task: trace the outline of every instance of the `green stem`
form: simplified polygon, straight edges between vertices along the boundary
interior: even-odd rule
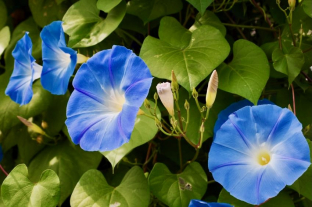
[[[189,108],[185,111],[187,111],[187,118],[184,131],[185,131],[185,134],[187,132],[187,128],[189,123]]]
[[[209,182],[208,180],[208,185],[212,183],[213,183],[217,182],[214,180],[210,180]]]
[[[231,24],[229,23],[222,23],[223,25],[231,27],[247,28],[255,29],[264,30],[276,32],[277,30],[265,27],[256,26],[246,25]]]
[[[180,171],[182,171],[183,164],[182,155],[181,139],[181,138],[176,139],[178,140],[179,153],[180,165]]]
[[[116,30],[118,30],[123,33],[129,37],[139,45],[142,46],[142,44],[139,40],[129,33],[124,30],[123,30],[119,28]]]

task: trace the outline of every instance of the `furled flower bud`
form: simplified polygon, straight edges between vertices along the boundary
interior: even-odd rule
[[[187,100],[185,100],[184,107],[187,111],[190,107],[189,104]]]
[[[217,91],[218,87],[218,75],[216,70],[214,70],[210,77],[209,84],[208,82],[208,87],[206,95],[206,104],[207,108],[211,108],[216,98]]]
[[[150,109],[150,104],[148,100],[146,99],[145,98],[144,103],[145,108]]]
[[[294,10],[296,5],[296,0],[288,0],[288,5],[289,3],[290,10]]]
[[[46,135],[46,133],[37,125],[29,121],[22,117],[18,116],[17,117],[22,123],[28,127],[28,129],[34,132],[44,135]]]
[[[179,89],[179,85],[176,78],[174,71],[172,69],[171,78],[172,82],[171,83],[171,88],[173,92],[177,92]]]
[[[161,83],[156,86],[157,92],[160,99],[163,104],[171,116],[175,115],[174,114],[174,104],[173,95],[171,89],[171,84],[168,82],[164,82],[166,83]]]
[[[192,95],[194,99],[197,99],[198,97],[198,93],[195,88],[193,88]]]

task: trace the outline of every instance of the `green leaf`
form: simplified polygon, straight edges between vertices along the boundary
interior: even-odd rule
[[[1,56],[3,52],[9,44],[10,39],[11,35],[10,37],[10,31],[8,26],[3,27],[0,31],[0,56]]]
[[[110,12],[113,8],[117,6],[122,0],[98,0],[97,3],[97,8],[100,10],[104,11],[106,13]]]
[[[0,0],[0,28],[1,30],[3,26],[6,25],[7,19],[7,11],[6,6],[3,0]]]
[[[51,100],[52,100],[53,95],[49,92],[43,89],[40,83],[40,81],[36,81],[33,85],[33,96],[31,101],[26,105],[21,106],[10,99],[10,97],[5,95],[4,91],[8,83],[9,78],[11,74],[7,70],[5,74],[0,76],[0,101],[1,99],[0,106],[0,131],[5,134],[12,127],[20,123],[16,116],[20,116],[27,119],[31,117],[35,116],[41,113],[47,109]]]
[[[132,150],[137,147],[146,143],[152,139],[155,135],[157,133],[158,129],[155,124],[155,120],[143,115],[138,115],[136,119],[134,128],[129,142],[114,150],[110,151],[102,152],[103,155],[108,159],[111,164],[113,169],[114,169],[118,162],[127,154]],[[141,108],[146,114],[150,114],[150,113],[143,105]],[[156,113],[157,113],[159,119],[161,118],[160,113],[160,112],[157,107],[157,109]],[[153,109],[155,104],[152,102],[150,102],[151,108]]]
[[[137,16],[143,20],[144,24],[145,24],[151,21],[160,17],[179,12],[182,9],[183,5],[181,1],[182,0],[169,0],[171,1],[165,0],[148,0],[150,1],[142,0],[132,0],[128,2],[127,7],[127,13]]]
[[[54,207],[57,205],[60,195],[60,181],[56,173],[52,170],[46,170],[41,173],[40,178],[37,182],[32,182],[29,178],[28,170],[25,164],[20,164],[15,167],[10,173],[4,181],[1,187],[1,193],[2,199],[6,207],[25,207],[23,206],[41,207],[43,203],[45,207]]]
[[[288,76],[288,80],[289,84],[290,85],[299,74],[304,63],[304,57],[303,53],[301,49],[296,47],[293,47],[290,51],[286,53],[278,48],[275,49],[272,54],[272,57],[274,69]]]
[[[214,27],[220,31],[223,35],[224,37],[226,34],[226,29],[225,27],[216,15],[212,12],[208,10],[202,15],[198,14],[196,16],[194,25],[189,29],[192,32],[202,25],[209,25]]]
[[[272,198],[266,202],[262,204],[261,203],[261,207],[274,207],[278,206],[289,207],[295,207],[291,197],[285,192],[280,192],[277,196]],[[240,200],[239,200],[232,196],[224,189],[223,188],[221,192],[219,195],[218,202],[223,203],[227,203],[232,205],[235,207],[254,207],[254,205],[249,204]]]
[[[303,9],[308,16],[312,18],[312,0],[304,0],[302,4]]]
[[[25,31],[28,31],[33,44],[32,53],[35,59],[41,58],[41,43],[42,41],[40,37],[40,32],[37,25],[34,21],[32,17],[31,17],[26,20],[22,22],[17,26],[13,32],[10,43],[6,50],[5,51],[5,60],[6,74],[7,72],[11,72],[13,71],[14,63],[14,59],[12,55],[12,52],[15,47],[17,41],[23,37],[25,33]]]
[[[235,42],[233,47],[233,51],[234,55],[233,60],[228,64],[223,64],[218,68],[219,82],[219,88],[222,90],[239,95],[249,100],[253,103],[256,104],[268,80],[269,76],[270,67],[266,56],[262,49],[253,43],[249,41],[241,39]]]
[[[229,53],[230,49],[229,45],[219,30],[211,26],[204,25],[193,31],[193,33],[182,27],[178,21],[171,17],[165,17],[160,21],[159,34],[160,39],[149,36],[145,39],[140,54],[141,57],[146,63],[150,69],[153,76],[160,78],[171,79],[171,71],[174,70],[179,84],[189,91],[190,91],[195,87],[205,78],[226,58]]]
[[[205,12],[207,8],[213,1],[214,0],[186,0],[197,9],[202,16]]]
[[[71,197],[70,203],[72,207],[87,206],[99,206],[116,207],[120,206],[124,207],[141,206],[148,206],[150,198],[150,194],[148,184],[143,172],[140,167],[135,166],[129,170],[122,180],[119,186],[115,187],[110,186],[101,172],[97,170],[90,170],[85,173],[81,178],[77,184],[75,188]]]
[[[44,130],[48,135],[52,136],[56,136],[61,130],[65,124],[66,116],[66,110],[67,104],[69,97],[70,96],[68,92],[64,95],[53,96],[48,108],[43,112],[42,117],[42,122],[46,123],[46,127],[45,125]]]
[[[95,168],[99,165],[101,158],[101,154],[97,152],[86,152],[81,149],[77,146],[73,147],[68,141],[63,141],[54,146],[47,147],[36,156],[32,161],[29,166],[30,178],[35,180],[39,178],[40,176],[39,172],[45,169],[51,169],[55,171],[58,175],[60,179],[61,195],[59,205],[64,202],[64,201],[71,193],[79,179],[83,174],[85,172],[90,169]]]
[[[63,18],[63,27],[65,32],[70,36],[68,45],[73,48],[82,47],[87,47],[95,45],[100,42],[107,37],[116,29],[122,20],[125,15],[126,11],[126,3],[123,1],[117,6],[110,11],[104,19],[99,16],[100,10],[98,9],[96,4],[97,0],[80,0],[71,6],[66,13]]]
[[[191,199],[201,199],[205,193],[207,188],[207,177],[205,172],[199,163],[193,162],[187,166],[183,172],[179,174],[172,174],[167,167],[167,166],[161,163],[156,163],[153,168],[148,178],[150,189],[153,194],[161,201],[167,205],[172,206],[187,207]]]
[[[306,172],[297,180],[296,180],[294,184],[289,187],[293,189],[296,191],[300,194],[309,199],[312,200],[312,185],[310,185],[312,182],[312,166],[310,165]],[[309,145],[310,151],[310,156],[312,160],[312,143],[308,138],[307,141]]]
[[[41,27],[43,27],[47,25],[56,20],[62,19],[63,16],[68,8],[68,7],[61,3],[54,0],[29,0],[28,4],[34,19],[37,24]]]

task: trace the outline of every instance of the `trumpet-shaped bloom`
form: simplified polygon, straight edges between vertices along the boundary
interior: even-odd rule
[[[68,86],[69,80],[74,71],[77,61],[77,52],[70,48],[66,46],[64,34],[61,21],[54,21],[49,25],[44,27],[40,34],[42,41],[42,52],[43,66],[41,78],[41,83],[44,88],[49,91],[53,94],[61,95],[66,93]]]
[[[290,110],[273,105],[260,105],[258,106],[247,106],[235,112],[229,116],[227,121],[223,124],[217,132],[209,153],[208,167],[216,181],[218,182],[233,196],[248,203],[258,205],[275,196],[287,185],[291,185],[306,171],[310,164],[310,156],[308,144],[301,131],[302,125]]]
[[[229,115],[243,107],[248,106],[253,106],[253,103],[246,99],[234,103],[229,106],[225,109],[221,111],[218,115],[218,118],[215,124],[214,129],[214,138],[215,136],[216,131],[220,129],[221,125],[227,120]],[[272,104],[274,105],[274,103],[266,99],[263,99],[258,101],[257,105]]]
[[[112,49],[102,51],[96,54],[80,67],[73,81],[73,85],[75,89],[70,98],[67,107],[67,117],[66,124],[72,140],[75,144],[80,144],[81,148],[87,151],[109,151],[117,148],[129,141],[131,134],[133,130],[137,113],[148,93],[152,81],[152,77],[148,68],[141,58],[135,55],[132,51],[120,46],[113,46]]]
[[[217,203],[213,202],[209,203],[199,200],[193,199],[190,202],[189,207],[233,207],[232,205],[224,203]]]
[[[18,41],[12,53],[14,60],[14,69],[8,85],[4,93],[9,96],[12,100],[21,105],[25,105],[25,104],[29,103],[33,96],[32,85],[33,81],[39,78],[42,70],[42,66],[38,65],[32,55],[32,43],[27,31],[24,36]]]

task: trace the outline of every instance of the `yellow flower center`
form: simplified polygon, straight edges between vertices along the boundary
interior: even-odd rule
[[[270,161],[270,156],[269,152],[268,152],[265,150],[261,150],[258,154],[257,156],[257,160],[260,165],[267,165]]]

